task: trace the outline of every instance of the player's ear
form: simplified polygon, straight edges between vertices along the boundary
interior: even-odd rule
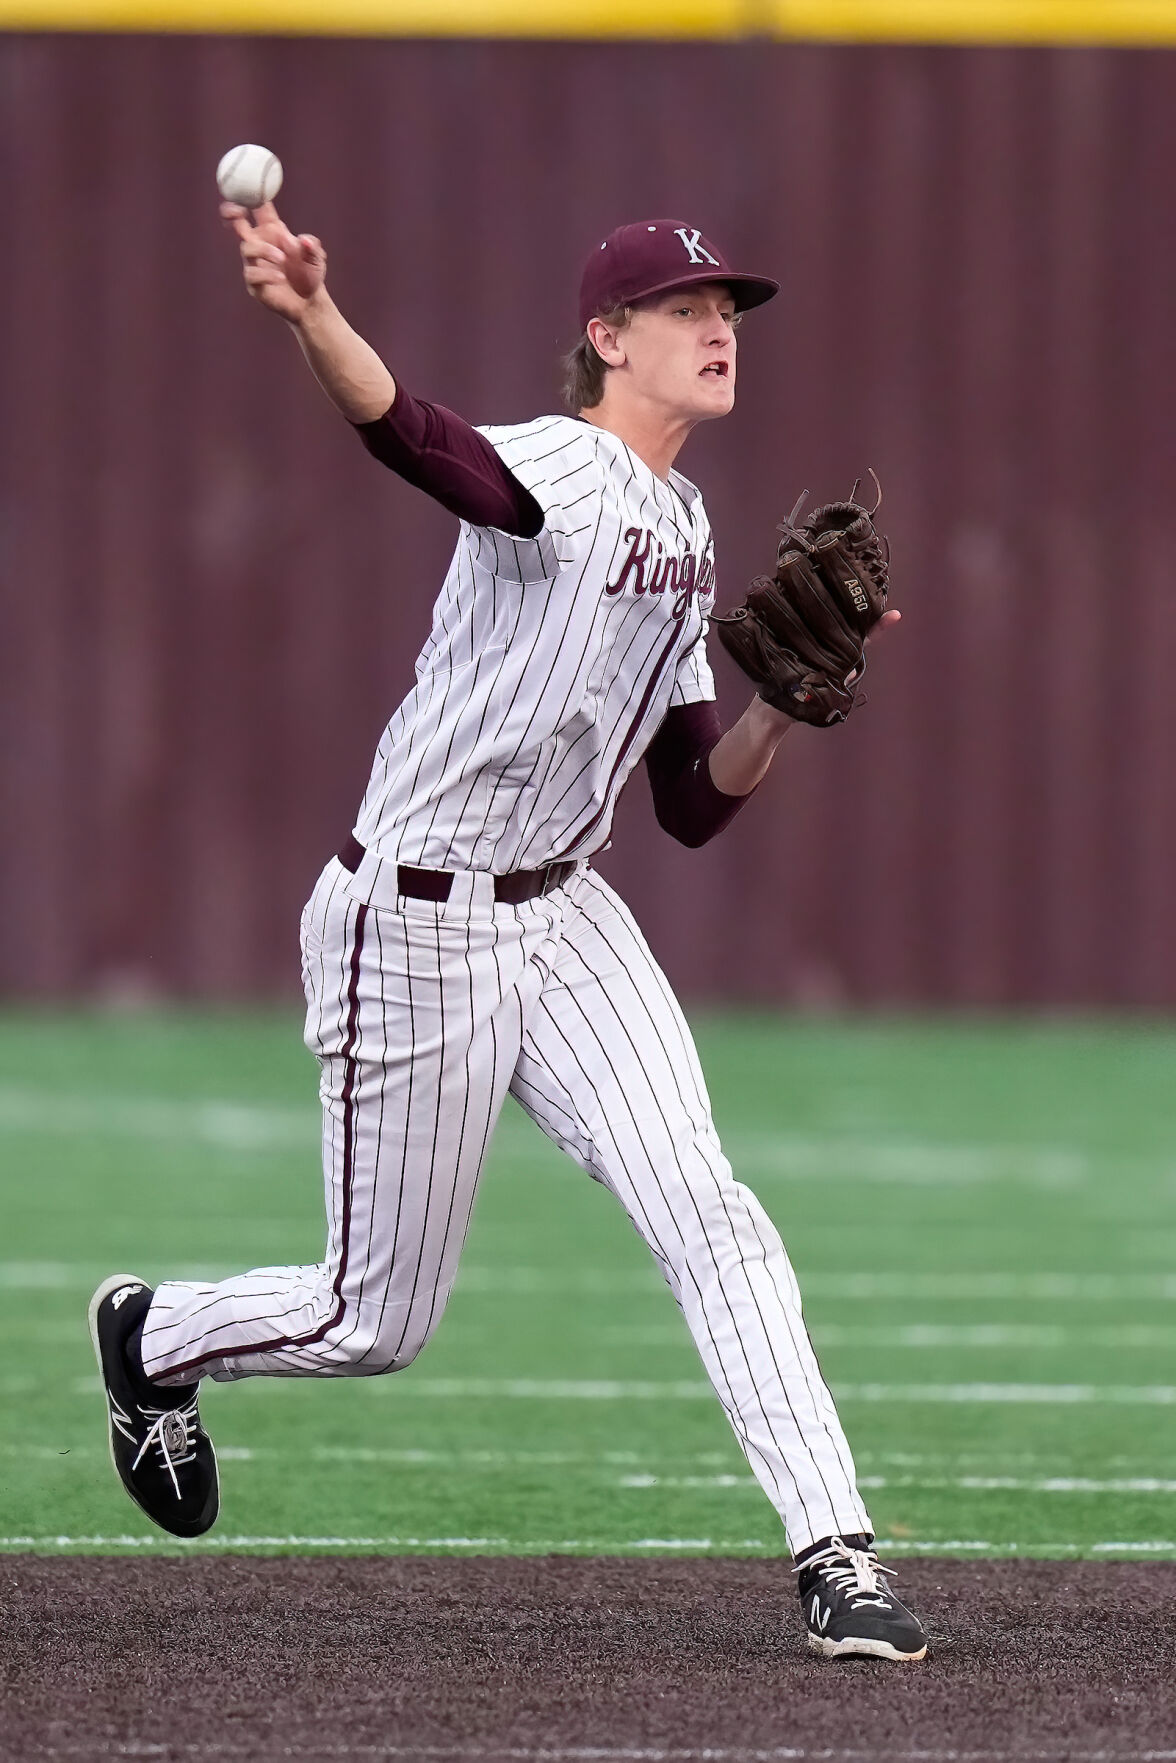
[[[619,339],[619,328],[615,328],[599,317],[595,317],[589,320],[586,334],[599,356],[609,367],[623,366],[627,358],[626,353]]]

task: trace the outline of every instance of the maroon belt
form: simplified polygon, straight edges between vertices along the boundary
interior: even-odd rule
[[[576,861],[558,861],[538,870],[519,871],[493,877],[495,902],[516,905],[544,895],[562,884],[577,867]],[[398,891],[403,896],[441,903],[448,901],[454,878],[452,872],[397,865]],[[354,875],[366,854],[365,848],[350,835],[338,855],[338,861]]]

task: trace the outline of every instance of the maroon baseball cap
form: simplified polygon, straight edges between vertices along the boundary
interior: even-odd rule
[[[590,257],[583,274],[580,293],[580,325],[584,329],[593,315],[678,287],[721,280],[730,287],[739,311],[755,307],[772,298],[780,289],[776,280],[734,272],[718,248],[697,228],[672,218],[627,224],[613,231]]]

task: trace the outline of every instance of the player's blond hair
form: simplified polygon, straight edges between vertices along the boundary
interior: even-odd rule
[[[576,345],[564,358],[563,397],[568,408],[574,415],[583,409],[595,408],[603,401],[605,378],[608,368],[585,332]],[[632,307],[623,305],[601,312],[597,316],[612,328],[622,329],[631,316]]]

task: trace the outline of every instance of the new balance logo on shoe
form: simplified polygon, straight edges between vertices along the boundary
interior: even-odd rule
[[[833,1537],[815,1546],[796,1569],[810,1648],[826,1658],[863,1656],[913,1662],[926,1657],[927,1637],[917,1618],[899,1600],[886,1582],[895,1572],[880,1563],[868,1537]]]
[[[111,1305],[113,1309],[118,1310],[128,1298],[142,1291],[143,1287],[139,1285],[128,1285],[117,1291],[111,1298]]]

